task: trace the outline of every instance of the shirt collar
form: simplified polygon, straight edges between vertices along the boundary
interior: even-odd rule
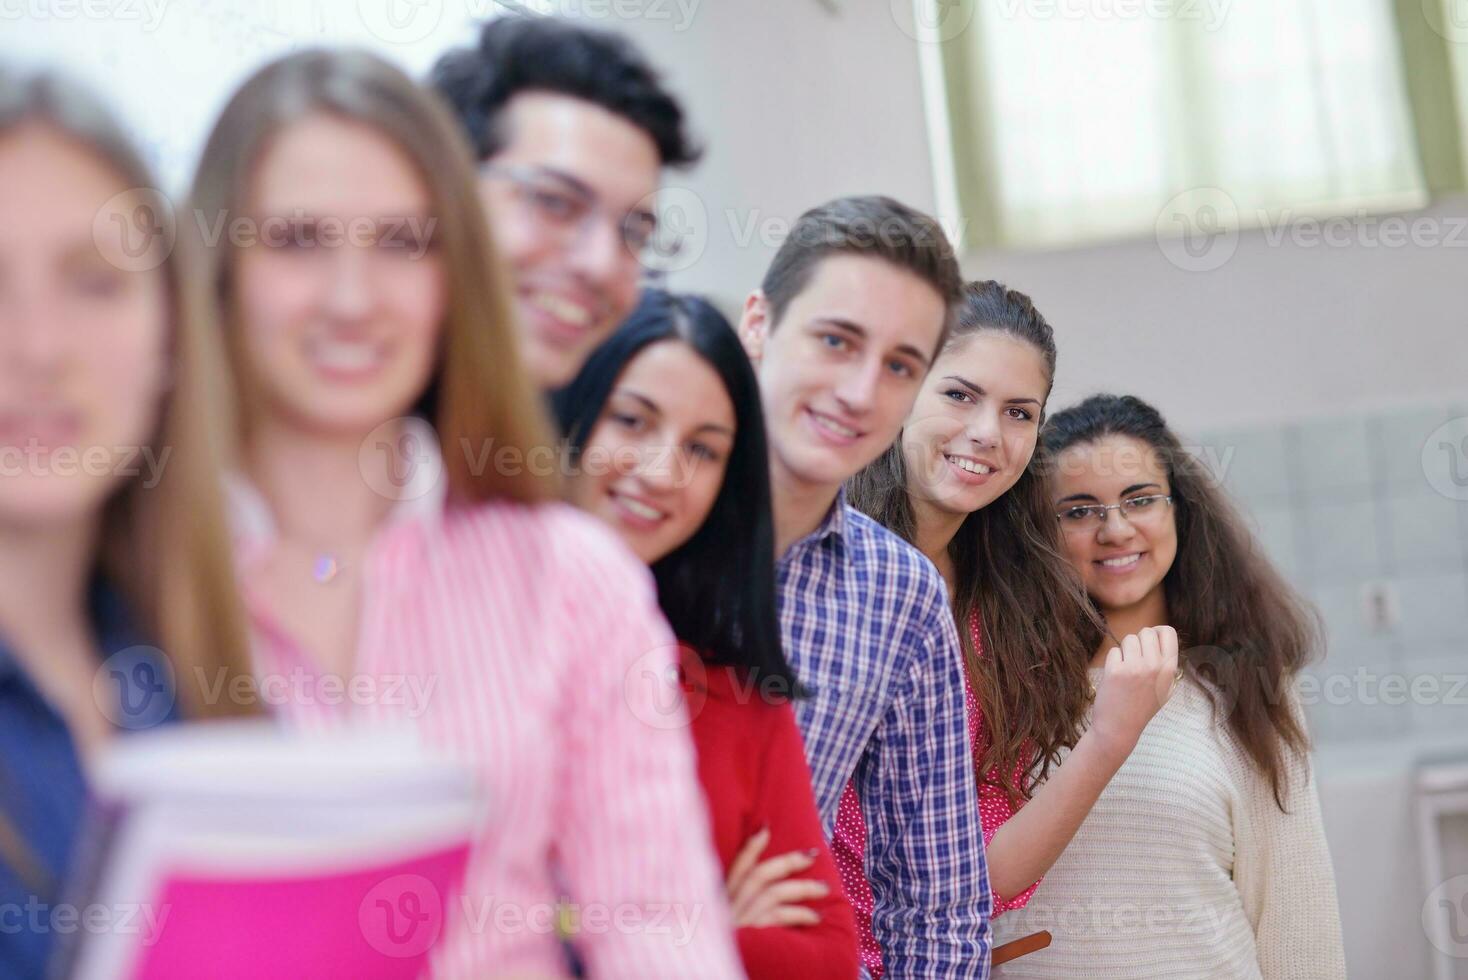
[[[383,528],[404,524],[430,526],[441,520],[447,500],[447,475],[437,433],[427,421],[417,417],[408,417],[404,422],[405,435],[416,442],[414,458],[406,482],[400,487],[388,488],[395,500]],[[279,534],[275,519],[266,498],[241,471],[234,471],[225,476],[225,488],[231,529],[237,545],[249,551],[272,544]]]
[[[846,489],[843,485],[830,509],[816,528],[789,548],[786,555],[791,555],[807,547],[812,547],[832,537],[838,543],[844,541],[848,526]]]

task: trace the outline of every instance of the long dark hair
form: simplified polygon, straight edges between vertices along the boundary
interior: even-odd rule
[[[706,300],[648,289],[633,314],[590,358],[574,381],[552,398],[575,465],[600,418],[618,377],[632,360],[651,344],[672,340],[684,343],[717,372],[735,408],[736,432],[723,484],[706,520],[688,541],[652,565],[661,607],[679,641],[695,649],[710,663],[738,667],[773,693],[800,696],[800,690],[782,650],[775,600],[773,523],[766,440],[756,376],[729,322]]]
[[[1273,790],[1277,805],[1283,810],[1286,791],[1282,748],[1303,754],[1309,750],[1308,736],[1287,698],[1286,686],[1322,649],[1319,616],[1280,575],[1256,543],[1246,523],[1202,461],[1187,451],[1156,408],[1136,397],[1099,394],[1054,415],[1041,434],[1052,459],[1073,446],[1091,444],[1114,434],[1137,440],[1156,453],[1168,476],[1177,536],[1177,556],[1162,581],[1169,622],[1179,633],[1184,668],[1203,681],[1215,708]]]
[[[1076,745],[1092,697],[1087,668],[1093,649],[1083,639],[1099,621],[1064,551],[1047,479],[1043,447],[1037,444],[1034,456],[1013,487],[988,506],[967,515],[949,546],[955,577],[953,602],[969,678],[992,742],[984,758],[974,760],[979,779],[1003,789],[1013,801],[1028,797],[1035,783],[1044,779],[1062,749]],[[1043,356],[1052,386],[1057,356],[1052,328],[1027,296],[994,281],[968,282],[945,351],[956,348],[982,332],[1000,333],[1031,344]],[[853,504],[906,540],[915,541],[916,521],[908,489],[900,437],[886,453],[856,476],[848,487]],[[985,656],[972,643],[969,622],[977,611]]]

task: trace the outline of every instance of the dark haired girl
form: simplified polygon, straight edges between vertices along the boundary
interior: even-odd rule
[[[1055,372],[1056,350],[1051,327],[1024,295],[989,280],[967,284],[954,331],[936,361],[895,445],[853,480],[852,502],[921,549],[934,562],[948,585],[964,649],[970,734],[995,915],[1024,906],[1038,881],[1063,850],[1168,693],[1175,669],[1176,641],[1170,629],[1144,630],[1102,650],[1106,673],[1097,694],[1086,672],[1093,646],[1080,638],[1095,618],[1064,555],[1036,441]],[[834,848],[860,921],[869,916],[869,890],[861,875],[864,829],[855,794],[848,789],[837,822]],[[863,929],[863,960],[875,977],[881,974],[880,950]],[[1082,719],[1095,698],[1094,722],[1083,732]],[[1065,766],[1055,767],[1065,749],[1073,749]]]
[[[1184,676],[1176,694],[1153,720],[1025,911],[1003,924],[1022,932],[1044,927],[1054,932],[1053,946],[1014,964],[1007,977],[1128,976],[1195,976],[1223,980],[1345,977],[1333,873],[1307,756],[1308,742],[1291,684],[1320,643],[1315,619],[1254,543],[1241,517],[1198,461],[1185,451],[1156,409],[1133,397],[1099,395],[1057,414],[1044,429],[1044,444],[1055,463],[1052,491],[1067,553],[1112,634],[1170,624],[1182,639]],[[1078,916],[1054,913],[1077,905],[1130,911],[1105,918],[1105,928],[1081,928]],[[1107,643],[1101,630],[1087,626],[1084,637],[1098,659]]]
[[[684,681],[700,775],[710,808],[714,841],[723,866],[745,968],[752,980],[792,976],[849,980],[858,973],[854,922],[824,840],[790,700],[801,693],[782,652],[775,603],[773,536],[766,444],[755,375],[730,325],[705,301],[653,291],[555,401],[579,474],[573,492],[583,508],[607,521],[654,573],[661,605],[681,644]]]

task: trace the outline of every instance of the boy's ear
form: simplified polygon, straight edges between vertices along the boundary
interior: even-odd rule
[[[761,289],[756,289],[748,295],[743,308],[737,333],[744,348],[752,363],[756,366],[760,365],[769,328],[769,304]]]

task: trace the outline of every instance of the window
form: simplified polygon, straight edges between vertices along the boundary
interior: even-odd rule
[[[1428,197],[1403,62],[1403,48],[1391,0],[982,0],[972,5],[966,27],[943,40],[941,54],[957,196],[968,246],[1044,247],[1163,231],[1170,200],[1208,187],[1217,221],[1244,228],[1286,219],[1420,207]]]

